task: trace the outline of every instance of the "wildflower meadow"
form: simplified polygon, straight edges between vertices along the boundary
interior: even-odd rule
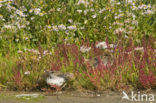
[[[77,90],[81,89],[102,91],[105,90],[133,90],[140,89],[138,90],[155,89],[156,87],[156,0],[0,0],[0,90],[24,90],[29,91],[36,90],[43,91],[54,90],[57,88],[50,86],[44,82],[44,76],[45,71],[68,73],[72,74],[72,79],[70,79],[63,89],[72,89]]]

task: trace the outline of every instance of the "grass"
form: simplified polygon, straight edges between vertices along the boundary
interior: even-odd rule
[[[156,17],[155,13],[156,9],[155,0],[137,1],[129,2],[118,0],[114,1],[110,0],[97,1],[85,0],[89,2],[82,3],[78,0],[43,0],[38,1],[34,0],[17,0],[13,1],[5,0],[0,0],[0,90],[8,89],[11,90],[41,90],[44,88],[50,88],[41,82],[45,69],[46,70],[58,71],[74,73],[75,79],[71,81],[68,86],[69,88],[80,89],[82,88],[94,90],[103,90],[110,89],[114,90],[127,89],[141,89],[156,88],[156,65],[155,61],[156,45],[155,35],[156,29]],[[99,63],[96,68],[84,60],[88,59],[89,60],[105,53],[109,54],[113,56],[113,65],[102,65]],[[108,48],[102,49],[96,47],[99,42],[105,42],[107,47]]]

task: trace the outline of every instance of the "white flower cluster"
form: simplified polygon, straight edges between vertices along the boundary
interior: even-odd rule
[[[87,7],[89,4],[88,0],[79,0],[77,4],[78,5],[83,4]]]
[[[96,46],[96,48],[99,48],[104,49],[108,48],[107,43],[105,42],[99,42]]]
[[[117,28],[114,32],[114,34],[119,34],[126,33],[126,30],[123,28]]]
[[[16,15],[17,14],[22,17],[24,17],[28,16],[24,14],[23,11],[17,9],[16,11]]]
[[[51,54],[53,53],[48,50],[43,50],[42,52],[38,51],[39,50],[25,48],[24,51],[23,53],[23,51],[19,50],[16,52],[19,54],[23,54],[24,52],[32,54],[33,56],[31,57],[35,60],[40,61],[42,57],[43,55],[43,57],[49,55],[53,55]],[[28,70],[27,72],[26,70],[25,75],[29,75],[30,74]],[[34,57],[35,58],[33,58],[33,57]]]
[[[116,48],[117,46],[117,44],[108,44],[105,42],[100,42],[98,43],[97,43],[95,47],[101,49],[110,49],[108,48],[112,49],[110,48]],[[91,49],[91,47],[85,46],[84,45],[80,47],[80,51],[83,53],[86,53],[90,51]]]
[[[46,13],[41,12],[41,8],[32,8],[34,9],[30,9],[29,12],[30,13],[35,13],[33,14],[40,16],[42,16]]]
[[[117,47],[117,43],[116,45],[112,44],[108,44],[105,42],[98,42],[100,43],[96,44],[96,48],[104,49],[111,48],[116,48]]]
[[[97,16],[97,14],[95,14],[91,16],[93,17],[91,18],[96,18]]]
[[[41,52],[37,51],[39,50],[25,48],[25,52],[26,51],[36,54],[41,55]],[[51,56],[51,52],[47,51],[49,50],[44,50],[42,54],[45,55],[46,55],[50,54]]]
[[[60,25],[56,25],[51,27],[49,26],[47,27],[52,28],[53,31],[57,31],[68,30],[77,30],[77,29],[76,25],[74,25],[66,26],[62,24]]]
[[[119,15],[115,14],[115,19],[118,19],[124,16],[123,12],[122,14],[117,14]]]
[[[155,7],[148,4],[148,5],[143,4],[141,5],[135,5],[135,4],[131,6],[131,9],[134,10],[142,10],[142,14],[141,12],[142,15],[149,14],[154,14],[156,10]]]
[[[0,2],[0,7],[4,6],[5,9],[10,13],[8,19],[12,19],[11,20],[3,24],[3,26],[1,30],[6,29],[14,29],[15,33],[18,29],[21,29],[26,28],[29,24],[29,20],[28,22],[26,18],[27,16],[25,12],[28,10],[23,6],[18,8],[15,8],[12,4],[15,2],[12,0],[3,0],[1,1]],[[0,20],[5,21],[5,17],[4,19],[3,15],[0,14]]]
[[[10,29],[15,29],[16,27],[12,25],[10,25],[4,24],[3,28]]]
[[[27,26],[28,24],[29,26],[29,21],[25,21],[27,20],[24,18],[16,17],[18,18],[14,18],[16,19],[12,21],[5,24],[4,24],[3,28],[6,29],[4,28],[9,29],[14,29],[14,30],[26,28]]]
[[[77,4],[78,5],[79,5],[83,4],[85,7],[92,6],[92,3],[96,0],[79,0]]]

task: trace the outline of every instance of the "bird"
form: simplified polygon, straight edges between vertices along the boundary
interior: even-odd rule
[[[46,83],[51,87],[56,89],[57,100],[58,99],[59,101],[58,92],[61,91],[62,88],[66,86],[67,82],[68,81],[74,78],[74,75],[71,73],[63,73],[59,71],[47,71],[46,69],[44,76]]]
[[[103,53],[103,54],[93,57],[92,57],[89,59],[87,59],[83,60],[87,63],[90,63],[88,64],[94,68],[96,68],[100,63],[105,66],[109,66],[108,65],[112,66],[114,62],[112,54],[108,53]]]
[[[72,73],[63,73],[59,71],[47,71],[46,69],[44,76],[46,83],[51,87],[56,89],[56,92],[60,91],[62,88],[66,86],[67,81],[71,80],[74,76],[73,75]]]

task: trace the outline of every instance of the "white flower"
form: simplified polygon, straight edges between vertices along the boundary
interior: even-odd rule
[[[80,27],[81,30],[84,30],[86,28],[84,27]]]
[[[155,12],[152,10],[149,10],[145,11],[145,14],[153,14]]]
[[[104,8],[100,10],[99,13],[103,13],[106,9]]]
[[[19,10],[23,11],[27,11],[27,9],[23,6],[19,8],[21,9]]]
[[[115,4],[119,5],[122,3],[119,2]]]
[[[151,7],[150,3],[147,7],[147,8],[151,8]]]
[[[62,24],[60,25],[58,25],[59,30],[66,30],[66,26]]]
[[[23,74],[28,75],[30,74],[30,71],[27,71]]]
[[[81,10],[77,10],[78,13],[81,13],[83,11]]]
[[[41,53],[37,50],[33,49],[29,49],[28,51],[36,54],[40,54]]]
[[[16,42],[20,41],[18,40],[20,39],[15,39]]]
[[[138,25],[138,21],[136,20],[134,20],[131,22],[132,24],[137,26]]]
[[[120,15],[116,15],[115,18],[116,19],[118,19],[124,16],[124,14],[118,14]]]
[[[34,11],[35,15],[39,15],[41,11],[41,9],[39,8],[35,8]]]
[[[89,10],[92,12],[96,11],[92,8]]]
[[[33,20],[36,18],[34,17],[29,18],[32,20]]]
[[[86,15],[88,11],[89,10],[84,10],[84,15]]]
[[[122,10],[119,9],[118,11],[121,13],[122,13]]]
[[[104,49],[108,48],[107,43],[105,42],[99,42],[96,46],[96,48],[100,48]]]
[[[53,31],[59,31],[59,30],[57,26],[52,26]]]
[[[88,20],[86,20],[85,19],[84,24],[87,24],[88,22]]]
[[[66,27],[70,30],[77,30],[77,27],[74,25]]]
[[[134,21],[136,17],[133,13],[132,16],[132,17]]]
[[[119,28],[114,31],[115,34],[125,33],[127,31],[123,28]]]
[[[137,10],[139,8],[135,6],[131,6],[132,11],[133,10]]]
[[[24,17],[28,16],[26,15],[22,12],[23,11],[18,10],[16,10],[16,12],[19,16]]]
[[[73,20],[72,19],[68,19],[69,24],[70,23],[73,23]]]
[[[51,25],[47,25],[45,26],[49,29],[51,29]]]
[[[93,17],[91,18],[96,18],[97,16],[97,14],[95,14],[91,16]]]
[[[57,11],[60,11],[61,9],[62,8],[57,8]]]
[[[92,47],[82,46],[81,45],[80,50],[82,53],[89,52],[91,48]]]
[[[25,36],[25,40],[28,40],[30,38],[26,37]]]
[[[88,0],[79,0],[77,4],[78,5],[82,4],[86,6],[86,8],[89,4]]]
[[[126,2],[130,4],[133,3],[133,0],[126,0]]]
[[[4,28],[10,29],[14,27],[10,25],[4,25]]]
[[[30,8],[29,13],[32,13],[34,11],[31,9]]]
[[[114,22],[113,25],[118,25],[123,26],[125,24],[118,22]]]

